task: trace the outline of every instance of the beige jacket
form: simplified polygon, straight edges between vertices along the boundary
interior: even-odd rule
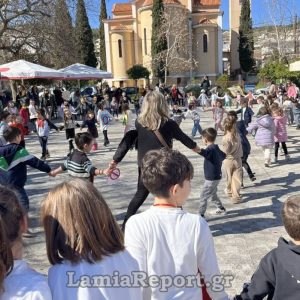
[[[237,139],[235,140],[233,140],[231,134],[225,134],[222,140],[222,150],[226,155],[226,159],[237,160],[242,158],[243,154],[242,146],[241,141],[239,135],[237,135]]]

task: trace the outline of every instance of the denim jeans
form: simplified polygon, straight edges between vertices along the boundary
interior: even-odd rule
[[[194,120],[194,125],[192,131],[192,135],[194,138],[195,134],[196,136],[197,130],[201,136],[202,130],[202,129],[200,125],[200,120],[196,120],[195,122]]]

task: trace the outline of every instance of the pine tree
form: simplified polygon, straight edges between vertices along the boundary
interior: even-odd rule
[[[152,15],[152,28],[151,49],[151,53],[153,62],[154,62],[152,66],[152,72],[154,76],[160,79],[164,78],[164,63],[163,59],[158,60],[158,61],[154,58],[158,55],[168,47],[166,38],[160,34],[160,30],[162,22],[162,18],[164,10],[163,0],[154,0],[153,2]]]
[[[239,34],[239,59],[242,71],[247,73],[251,70],[254,65],[254,61],[253,57],[254,47],[253,33],[252,24],[250,1],[248,0],[243,0],[241,11],[240,21]]]
[[[101,9],[99,21],[100,25],[99,35],[100,41],[100,69],[103,70],[107,70],[106,59],[105,39],[104,26],[103,20],[106,19],[107,19],[107,15],[106,4],[105,0],[101,0]]]
[[[89,66],[96,67],[97,65],[97,61],[94,50],[93,36],[91,28],[89,24],[85,6],[84,0],[78,0],[77,5],[76,19],[75,28],[75,33],[76,47],[78,54],[78,62]]]
[[[57,69],[76,63],[76,51],[72,21],[67,5],[65,0],[58,0],[55,7],[54,24],[54,33],[52,39],[51,46],[51,51],[53,59],[54,65]]]

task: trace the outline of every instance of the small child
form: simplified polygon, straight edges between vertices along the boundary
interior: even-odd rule
[[[60,130],[65,129],[65,134],[69,144],[69,154],[71,153],[74,148],[73,141],[75,137],[75,127],[79,127],[79,126],[75,121],[75,119],[74,114],[72,114],[69,108],[69,104],[67,102],[64,106],[64,114],[63,118],[64,120],[64,125],[60,127]]]
[[[207,128],[202,131],[202,139],[205,145],[207,146],[205,150],[201,148],[199,154],[204,157],[204,172],[205,180],[204,184],[203,189],[200,195],[200,203],[199,214],[204,217],[206,210],[207,206],[207,202],[210,198],[217,208],[216,214],[225,214],[226,211],[222,203],[217,194],[217,189],[221,179],[222,175],[221,167],[223,161],[226,157],[225,153],[220,150],[218,146],[215,142],[217,135],[216,129],[212,128]]]
[[[224,131],[222,124],[224,113],[228,113],[227,112],[223,107],[222,103],[219,99],[218,101],[217,99],[216,104],[214,107],[206,109],[203,110],[206,111],[212,111],[213,113],[213,117],[215,125],[215,129],[217,132],[219,128],[222,131]]]
[[[284,113],[287,118],[288,122],[288,125],[292,125],[294,122],[293,108],[292,101],[286,96],[284,96],[283,99],[283,107]]]
[[[173,106],[172,112],[171,115],[172,119],[178,124],[179,127],[182,121],[185,117],[184,118],[184,114],[181,109],[179,109],[178,103],[175,103]]]
[[[141,288],[134,285],[135,279],[134,273],[139,271],[138,264],[124,247],[123,235],[108,206],[100,193],[90,182],[78,179],[73,179],[67,182],[63,182],[50,191],[42,204],[42,222],[44,226],[48,259],[52,265],[48,272],[48,280],[53,299],[58,300],[74,300],[119,299],[142,300]],[[90,284],[86,285],[88,277]]]
[[[241,114],[241,119],[245,124],[246,127],[248,127],[248,124],[251,123],[252,119],[252,117],[254,114],[253,110],[249,107],[248,106],[248,100],[245,98],[241,98],[240,102],[241,108],[236,111],[237,114]]]
[[[205,107],[209,107],[210,105],[208,96],[206,94],[204,89],[202,89],[200,94],[197,100],[198,100],[198,101],[203,108]]]
[[[226,107],[231,107],[232,103],[232,99],[230,95],[229,96],[229,92],[225,92],[224,98],[225,106]]]
[[[21,133],[21,140],[19,144],[21,147],[25,148],[25,138],[24,136],[26,131],[23,125],[22,124],[22,118],[20,116],[12,115],[11,118],[11,122],[10,120],[9,126],[15,127],[19,129]]]
[[[122,105],[123,119],[123,125],[125,126],[124,133],[125,135],[128,131],[132,130],[135,130],[135,121],[134,121],[132,112],[130,108],[129,109],[129,104],[125,103]]]
[[[7,111],[3,111],[0,115],[0,146],[2,146],[6,144],[6,142],[3,136],[3,132],[9,127],[8,123],[9,123],[11,116],[9,112]]]
[[[35,101],[31,99],[30,102],[29,107],[28,107],[30,123],[32,128],[31,127],[31,131],[36,132],[36,125],[35,125],[37,118],[37,112],[38,108],[35,103]]]
[[[192,120],[194,124],[192,130],[192,138],[194,138],[197,132],[198,131],[201,137],[202,129],[200,125],[200,111],[197,109],[195,105],[189,105],[188,110],[185,114],[184,117],[186,118],[191,117]]]
[[[118,113],[119,109],[118,104],[116,97],[112,97],[112,100],[110,105],[111,109],[112,116],[115,116],[115,114],[118,119]]]
[[[282,149],[283,149],[286,160],[289,160],[290,156],[289,156],[286,144],[288,138],[286,124],[287,126],[287,118],[284,114],[282,108],[276,108],[272,110],[272,114],[274,122],[275,128],[274,141],[275,139],[275,163],[277,163],[278,159],[278,155],[279,145],[281,142]]]
[[[269,109],[265,107],[261,107],[258,113],[259,117],[255,120],[255,122],[249,124],[249,126],[247,129],[248,132],[253,132],[251,131],[256,130],[255,141],[257,146],[261,146],[264,153],[265,165],[265,167],[270,167],[271,161],[271,149],[272,151],[274,145],[274,141],[275,127],[273,119],[269,113]]]
[[[227,195],[231,198],[233,204],[237,204],[241,202],[241,197],[240,192],[242,180],[242,161],[243,151],[240,137],[237,132],[236,123],[236,118],[228,115],[224,121],[224,136],[222,140],[222,151],[226,154],[226,158],[223,163],[224,170],[226,174],[226,187],[225,191]]]
[[[25,102],[23,102],[22,105],[21,110],[20,108],[19,114],[22,119],[22,124],[25,130],[24,134],[27,135],[28,135],[29,131],[28,127],[29,119],[29,112]]]
[[[97,128],[96,126],[97,122],[95,118],[95,115],[93,111],[88,111],[87,116],[87,117],[84,122],[83,120],[81,127],[80,125],[80,130],[82,130],[86,125],[88,129],[87,132],[90,133],[94,140],[93,143],[92,150],[94,150],[94,151],[98,149],[97,138],[99,137]]]
[[[14,127],[8,127],[4,132],[4,137],[8,144],[0,148],[0,184],[7,186],[8,185],[12,187],[18,191],[19,195],[19,199],[22,206],[28,214],[29,208],[29,199],[27,195],[26,191],[24,187],[26,183],[27,179],[27,165],[46,173],[52,176],[51,169],[49,165],[30,154],[29,154],[27,150],[19,145],[21,138],[21,133],[19,129]]]
[[[300,230],[300,198],[299,194],[294,196],[290,196],[284,203],[282,211],[282,218],[285,229],[291,239],[289,242],[282,237],[279,239],[277,248],[270,251],[266,256],[262,258],[256,271],[252,276],[250,284],[247,284],[243,289],[242,293],[234,298],[237,300],[260,299],[275,299],[282,300],[286,299],[293,300],[298,300],[300,293]]]
[[[16,193],[12,190],[4,186],[0,186],[0,231],[5,239],[0,241],[1,246],[0,255],[0,287],[4,286],[2,291],[0,288],[0,296],[1,300],[15,300],[19,299],[26,300],[51,300],[52,298],[50,289],[48,285],[46,277],[32,269],[23,258],[23,245],[22,234],[27,231],[26,215],[18,201]],[[6,274],[2,274],[4,265],[6,269]],[[4,250],[6,253],[3,258]],[[2,261],[5,257],[5,262]]]
[[[131,216],[125,227],[125,247],[137,261],[140,269],[148,278],[167,275],[173,278],[180,276],[192,277],[192,281],[187,282],[179,287],[174,284],[163,291],[159,285],[151,285],[143,288],[144,299],[203,299],[203,293],[200,287],[200,272],[206,282],[212,282],[215,276],[220,276],[219,270],[211,233],[206,221],[199,215],[187,213],[182,207],[188,199],[191,189],[191,180],[193,176],[193,166],[186,156],[177,151],[162,148],[162,149],[148,151],[143,158],[141,170],[142,181],[151,194],[155,196],[153,207],[139,214]],[[211,286],[206,289],[211,299],[227,300],[229,296],[222,290],[217,291]]]
[[[292,102],[292,110],[293,114],[296,127],[297,130],[300,130],[300,104],[297,99],[293,99],[291,100]]]
[[[36,111],[38,112],[37,113],[36,128],[38,137],[42,150],[42,154],[41,159],[43,160],[47,160],[45,159],[50,157],[50,156],[47,145],[48,143],[48,139],[50,132],[50,125],[47,119],[46,118],[45,111],[44,109],[40,109]]]
[[[109,174],[108,170],[104,170],[98,169],[92,165],[92,163],[87,156],[87,153],[90,153],[93,145],[94,140],[92,136],[87,132],[83,133],[77,133],[75,136],[75,143],[78,148],[73,150],[73,151],[62,165],[56,169],[52,171],[52,175],[54,176],[68,170],[68,173],[71,177],[75,177],[88,180],[93,183],[94,179],[94,176],[101,175],[107,175]]]
[[[110,143],[108,137],[108,131],[109,123],[113,120],[113,116],[106,110],[104,108],[103,103],[99,103],[98,105],[99,111],[98,109],[97,120],[99,122],[101,130],[102,130],[104,138],[104,145],[105,147],[109,145]]]
[[[243,151],[242,162],[243,167],[246,171],[251,181],[255,181],[256,180],[255,173],[253,173],[248,162],[247,161],[251,151],[251,146],[248,139],[247,138],[247,132],[245,124],[243,120],[238,121],[238,117],[236,111],[229,111],[227,116],[234,117],[236,120],[236,124],[237,130],[241,140],[242,148]],[[244,187],[243,180],[243,175],[242,178],[242,182],[241,187],[243,188]]]

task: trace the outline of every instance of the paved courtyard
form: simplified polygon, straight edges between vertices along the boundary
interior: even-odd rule
[[[214,207],[208,207],[207,220],[213,235],[220,268],[223,274],[232,274],[234,278],[231,288],[226,289],[231,296],[240,291],[244,282],[248,281],[255,270],[261,258],[270,250],[275,247],[280,236],[287,236],[283,228],[280,215],[282,203],[289,195],[300,193],[300,132],[293,127],[289,127],[289,140],[287,144],[291,158],[288,162],[284,162],[284,156],[279,156],[279,163],[268,168],[264,168],[263,154],[260,148],[255,147],[253,137],[249,137],[252,147],[249,163],[256,175],[257,180],[251,183],[247,176],[244,181],[245,187],[242,191],[244,203],[236,205],[231,204],[224,192],[225,184],[225,179],[222,180],[219,190],[219,194],[228,212],[225,216],[214,216]],[[38,233],[35,238],[25,240],[25,257],[29,262],[31,266],[46,274],[49,266],[46,254],[43,231],[40,224],[40,204],[47,191],[61,181],[69,179],[67,174],[58,175],[56,178],[52,178],[43,173],[30,169],[28,179],[27,190],[30,196],[30,208],[31,225],[34,231]],[[117,220],[121,222],[129,202],[135,192],[137,179],[136,150],[128,153],[124,160],[119,166],[121,170],[121,178],[114,182],[110,182],[106,178],[98,176],[95,181],[95,185],[104,196]],[[192,191],[190,197],[185,206],[186,210],[192,213],[197,213],[200,191],[203,184],[203,158],[196,154],[176,141],[173,146],[189,157],[195,167],[195,174],[192,184]],[[123,125],[116,121],[109,129],[110,146],[106,148],[102,146],[102,135],[100,135],[100,149],[90,155],[90,159],[100,168],[106,167],[123,135]],[[53,167],[57,167],[64,159],[67,153],[68,147],[64,132],[52,132],[49,141],[49,148],[51,156],[48,163]],[[40,158],[40,148],[36,136],[30,136],[26,141],[28,150]],[[202,113],[201,123],[204,128],[213,125],[211,112]],[[189,135],[192,127],[192,120],[185,120],[180,127]],[[150,196],[140,210],[146,210],[151,204],[154,197]],[[195,141],[201,146],[201,141],[198,136]],[[221,141],[220,135],[217,142]]]

